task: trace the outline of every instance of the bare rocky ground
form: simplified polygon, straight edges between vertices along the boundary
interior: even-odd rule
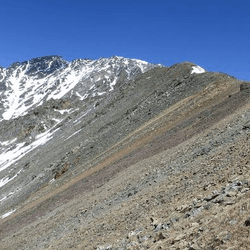
[[[168,106],[157,115],[147,120],[111,146],[87,161],[85,168],[75,168],[73,172],[67,172],[53,182],[43,186],[24,201],[16,213],[0,221],[0,249],[112,249],[208,249],[249,249],[250,219],[250,157],[249,153],[250,123],[249,85],[230,78],[213,82],[188,96]]]

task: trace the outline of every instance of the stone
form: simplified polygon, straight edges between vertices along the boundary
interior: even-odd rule
[[[192,207],[191,205],[185,205],[187,204],[183,205],[182,205],[176,208],[176,211],[178,211],[182,213],[184,213],[190,211]]]
[[[241,191],[241,193],[244,193],[249,191],[249,188],[243,188]]]
[[[235,197],[237,195],[237,191],[235,190],[233,191],[228,191],[226,195],[228,197]]]
[[[244,93],[249,94],[250,92],[250,83],[248,82],[243,82],[240,86],[240,91]]]
[[[245,221],[244,225],[245,223],[245,226],[250,226],[250,217]]]
[[[224,205],[231,205],[235,204],[235,201],[228,201],[224,202]]]

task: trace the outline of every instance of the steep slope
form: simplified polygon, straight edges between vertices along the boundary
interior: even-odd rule
[[[114,89],[134,78],[138,75],[156,66],[140,60],[121,58],[123,57],[102,58],[98,60],[91,60],[87,59],[68,62],[57,56],[50,56],[33,59],[22,63],[15,63],[6,69],[2,69],[1,86],[2,86],[1,99],[2,114],[0,135],[1,139],[0,172],[0,186],[1,190],[0,199],[2,203],[0,210],[5,210],[3,203],[19,203],[19,197],[28,191],[22,189],[29,188],[29,193],[51,180],[56,173],[60,169],[61,159],[70,149],[60,145],[80,130],[87,116],[95,116],[97,107],[102,100],[108,103],[108,99],[115,95]],[[52,149],[52,158],[39,151],[43,145],[46,152],[48,151],[46,142],[51,141]],[[57,137],[55,133],[61,132]],[[54,148],[58,146],[59,152]]]
[[[119,75],[115,85],[103,82],[95,92],[88,88],[81,92],[81,86],[85,86],[85,80],[79,85],[75,85],[57,101],[46,94],[39,102],[30,105],[24,113],[12,113],[13,119],[1,120],[4,155],[18,155],[2,163],[2,184],[0,196],[0,211],[2,215],[0,235],[2,249],[217,249],[227,249],[230,245],[238,249],[247,249],[248,226],[247,219],[248,208],[244,204],[249,200],[248,149],[249,127],[249,83],[243,83],[225,74],[208,72],[195,64],[189,63],[176,64],[169,68],[145,64],[146,69],[141,69],[141,61],[132,61],[137,64],[132,80],[127,68]],[[124,68],[128,59],[114,57],[103,61],[118,60]],[[57,58],[58,62],[56,69],[60,71],[67,64]],[[108,87],[105,93],[99,96],[100,89]],[[105,74],[106,67],[97,70]],[[37,65],[35,70],[25,72],[40,72]],[[5,109],[11,109],[8,100]],[[57,88],[62,92],[61,82]],[[11,139],[14,146],[9,148]],[[53,75],[46,65],[48,73]],[[86,92],[89,97],[83,98]]]

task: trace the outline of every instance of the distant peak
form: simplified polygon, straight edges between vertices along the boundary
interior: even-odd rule
[[[35,63],[44,61],[59,60],[63,60],[62,56],[56,55],[51,55],[49,56],[44,56],[30,59],[29,62],[31,63]]]
[[[42,74],[47,75],[52,73],[56,70],[60,68],[64,67],[68,65],[68,62],[63,59],[62,56],[54,55],[50,55],[52,56],[45,56],[31,59],[26,63],[29,63],[29,67],[26,72],[26,74],[31,74],[31,75],[35,74],[39,72],[44,73]]]

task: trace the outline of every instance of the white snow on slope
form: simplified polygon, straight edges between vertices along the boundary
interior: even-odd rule
[[[76,119],[73,123],[73,124],[77,125],[76,124],[80,123],[82,118],[86,116],[93,108],[94,110],[94,107],[88,110],[82,115]]]
[[[14,193],[20,189],[17,189],[16,191],[12,192],[11,192],[7,195],[0,199],[0,203],[1,202],[5,200],[10,198]]]
[[[74,135],[78,133],[83,129],[81,129],[77,131],[67,138],[64,140],[67,140],[74,136]]]
[[[5,80],[6,75],[6,71],[5,67],[2,71],[2,79],[1,77],[0,82],[3,82],[1,81]]]
[[[88,97],[88,94],[84,94],[82,97],[77,91],[76,94],[80,99],[82,101]]]
[[[62,110],[54,109],[55,111],[61,113],[62,114],[66,113],[70,113],[72,110],[73,109],[68,109]]]
[[[0,198],[0,202],[6,200],[7,198],[7,196],[4,196],[1,200]]]
[[[80,93],[73,92],[83,100],[89,96],[89,94],[96,95],[103,95],[105,91],[100,91],[95,87],[95,82],[102,79],[105,80],[103,84],[107,86],[107,90],[112,91],[119,78],[119,72],[124,69],[126,69],[128,80],[132,77],[135,71],[139,70],[144,73],[149,67],[149,63],[141,60],[118,57],[113,57],[109,58],[103,58],[96,60],[81,60],[81,59],[71,62],[65,62],[65,65],[51,72],[50,74],[41,76],[40,70],[38,67],[37,71],[31,74],[27,74],[29,67],[33,67],[31,63],[21,64],[15,68],[11,68],[3,69],[1,75],[5,78],[6,90],[2,94],[3,97],[0,103],[4,105],[4,111],[2,115],[3,119],[8,120],[26,114],[29,108],[42,104],[45,100],[54,99],[59,99],[67,94],[77,86],[81,86],[82,92]],[[87,82],[93,81],[92,88],[96,89],[96,93],[84,83]],[[49,72],[52,62],[50,60],[47,65],[48,68],[44,70]]]
[[[7,168],[20,159],[25,155],[34,149],[44,144],[48,141],[52,139],[54,137],[52,136],[59,128],[55,129],[52,133],[51,131],[57,124],[52,127],[52,128],[45,132],[37,136],[35,141],[30,144],[31,145],[25,146],[24,147],[25,142],[17,144],[15,148],[11,150],[5,151],[0,155],[0,172]],[[5,184],[11,180],[8,180],[8,181],[4,179],[5,180],[1,180],[3,184],[5,181]]]
[[[191,74],[198,74],[205,73],[205,69],[201,68],[203,67],[197,66],[193,66],[192,69]]]
[[[14,209],[2,215],[0,218],[4,219],[5,218],[9,216],[17,210]]]
[[[114,89],[114,87],[117,82],[118,78],[116,76],[115,78],[110,84],[110,90],[108,91],[113,91]]]
[[[17,177],[20,173],[22,170],[22,168],[18,173],[11,178],[8,177],[4,177],[4,178],[0,180],[0,187],[4,186],[6,184]]]

